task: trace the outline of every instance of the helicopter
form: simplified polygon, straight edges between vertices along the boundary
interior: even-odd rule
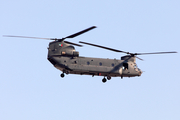
[[[158,54],[177,53],[176,51],[166,52],[162,52],[142,53],[133,53],[115,49],[99,45],[81,41],[79,41],[79,43],[88,45],[101,48],[112,51],[116,52],[125,53],[126,55],[121,57],[121,59],[110,59],[85,57],[79,56],[79,52],[75,50],[75,46],[82,47],[82,45],[67,41],[65,41],[65,39],[77,37],[78,36],[95,28],[97,26],[93,26],[86,29],[76,33],[60,39],[54,38],[46,38],[34,37],[20,36],[4,35],[4,37],[14,37],[25,38],[40,39],[53,40],[53,41],[49,43],[48,52],[47,58],[51,64],[62,72],[60,75],[63,79],[66,75],[70,74],[87,75],[91,75],[92,77],[97,76],[101,76],[103,77],[102,81],[104,84],[107,80],[111,80],[111,77],[121,77],[121,79],[124,77],[134,77],[139,76],[143,73],[141,69],[137,67],[136,61],[136,57],[137,59],[144,60],[136,56],[143,55]]]

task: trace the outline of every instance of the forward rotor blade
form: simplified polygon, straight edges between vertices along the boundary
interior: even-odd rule
[[[123,52],[121,53],[131,54],[128,52],[122,51],[110,48],[98,45],[90,43],[79,41],[79,43],[85,44],[93,46],[98,47],[109,50],[117,52]]]
[[[22,36],[18,36],[8,35],[3,35],[3,37],[14,37],[23,38],[27,38],[38,39],[42,39],[51,40],[55,40],[50,38],[46,38],[34,37]]]
[[[165,54],[174,53],[178,53],[175,51],[171,51],[169,52],[159,52],[147,53],[134,53],[134,55],[142,55],[155,54]]]
[[[68,41],[64,41],[65,43],[75,45],[81,47],[83,46],[75,43],[73,43]]]
[[[136,56],[134,56],[140,60],[144,61],[144,60]]]
[[[55,38],[47,38],[35,37],[21,36],[8,35],[4,35],[4,37],[13,37],[26,38],[39,39],[53,40],[63,41],[64,39],[69,38],[73,38],[84,33],[89,31],[97,27],[95,26],[91,26],[93,27],[88,28],[77,33],[71,35],[64,38],[59,39]]]
[[[92,27],[86,29],[79,32],[66,37],[63,39],[69,38],[73,38],[84,33],[89,31],[95,28],[96,28],[96,26],[92,26]]]

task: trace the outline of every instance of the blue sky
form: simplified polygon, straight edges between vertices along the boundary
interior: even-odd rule
[[[150,120],[155,119],[170,120],[180,120],[180,99],[179,62],[180,54],[152,55],[139,56],[145,61],[136,60],[138,65],[144,72],[141,77],[129,78],[113,78],[105,84],[101,83],[102,77],[98,77],[74,75],[66,75],[63,79],[58,76],[62,73],[52,66],[47,59],[47,49],[49,41],[32,39],[10,38],[1,37],[1,42],[0,83],[0,120],[12,120],[16,119],[21,120],[38,120],[40,119],[47,120],[51,119],[56,120],[78,120],[82,119],[91,120],[113,120]],[[75,42],[82,41],[89,42],[106,46],[121,50],[132,52],[143,52],[180,51],[179,43],[180,35],[180,7],[179,9],[180,2],[177,0],[150,0],[146,1],[140,0],[135,1],[131,0],[126,1],[120,0],[105,0],[101,1],[93,0],[78,0],[74,1],[70,0],[63,1],[53,0],[33,0],[29,1],[17,0],[0,0],[0,12],[1,16],[0,23],[0,35],[18,35],[53,38],[55,37],[60,38],[64,37],[94,25],[98,27],[91,31],[68,41]],[[79,51],[81,56],[108,58],[112,58],[120,59],[124,54],[105,50],[85,45],[82,48],[76,47],[76,50]]]

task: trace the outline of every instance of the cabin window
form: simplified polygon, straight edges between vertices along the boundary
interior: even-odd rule
[[[88,65],[91,63],[88,61],[87,64]]]
[[[102,66],[102,63],[100,61],[99,65]]]
[[[74,61],[75,64],[77,64],[77,61]]]
[[[128,69],[128,63],[123,63],[123,69],[126,70]]]
[[[114,67],[114,63],[110,64],[113,66],[111,67]]]

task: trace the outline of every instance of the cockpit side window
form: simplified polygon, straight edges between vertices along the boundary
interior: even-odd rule
[[[135,66],[134,64],[134,68],[137,68],[136,64]]]
[[[137,64],[135,62],[134,67],[134,68],[138,68]]]

